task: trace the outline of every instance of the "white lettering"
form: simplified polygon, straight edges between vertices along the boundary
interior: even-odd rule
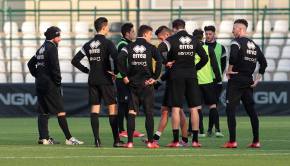
[[[35,96],[33,96],[29,93],[10,93],[4,94],[0,93],[0,102],[1,102],[5,105],[15,106],[28,105],[35,105],[37,101],[37,97]]]

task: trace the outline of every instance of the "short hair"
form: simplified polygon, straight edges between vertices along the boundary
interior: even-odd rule
[[[162,25],[164,26],[160,26],[155,32],[155,34],[157,37],[159,33],[160,34],[162,32],[167,32],[171,33],[171,29],[170,29],[166,26]]]
[[[244,19],[238,19],[234,21],[234,24],[238,23],[236,24],[242,24],[246,26],[247,29],[248,25],[248,22]]]
[[[94,25],[95,29],[97,32],[101,31],[102,28],[108,25],[108,21],[107,18],[103,17],[100,17],[94,21]]]
[[[203,29],[195,29],[193,33],[192,32],[193,37],[197,38],[198,40],[202,40],[204,31],[201,30]]]
[[[204,29],[204,31],[210,31],[215,32],[216,30],[215,26],[211,25],[207,26],[205,26]]]
[[[177,19],[172,22],[172,27],[178,30],[180,29],[184,29],[185,27],[185,21],[181,19]]]
[[[147,25],[141,25],[138,30],[138,37],[143,37],[143,35],[149,31],[153,31],[153,28]]]
[[[121,28],[121,32],[123,37],[125,37],[126,33],[130,33],[131,29],[134,27],[132,23],[126,23],[122,25]]]

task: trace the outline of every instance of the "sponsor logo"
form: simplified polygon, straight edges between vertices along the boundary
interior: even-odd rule
[[[142,62],[132,61],[131,64],[135,66],[147,66],[147,62]]]
[[[93,49],[95,49],[99,47],[100,43],[98,40],[96,41],[94,41],[90,43],[90,47]]]
[[[101,57],[90,57],[90,61],[101,61]]]
[[[90,43],[91,50],[90,48],[89,53],[90,54],[99,54],[100,53],[100,49],[97,48],[99,47],[101,43],[97,40],[98,41],[94,41]]]
[[[256,104],[288,104],[288,93],[285,91],[278,92],[272,91],[258,91],[260,92],[255,92],[253,95],[254,100]],[[226,106],[227,103],[229,103],[227,99],[226,98],[226,90],[224,90],[221,95],[220,98],[220,102],[224,105],[222,106]]]
[[[183,37],[183,35],[179,40],[181,43],[185,45],[186,44],[191,44],[189,43],[193,40],[189,37],[187,36]]]
[[[43,54],[45,51],[45,47],[41,47],[39,50],[39,54]]]
[[[186,49],[193,49],[193,45],[190,44],[192,40],[190,37],[187,36],[183,37],[183,36],[179,38],[179,41],[183,44],[179,45],[179,49],[183,50]]]
[[[142,45],[136,45],[133,49],[135,53],[140,54],[144,53],[146,50],[146,48]]]
[[[248,55],[254,55],[254,57],[257,53],[257,51],[255,51],[256,47],[254,43],[250,41],[248,41],[247,44],[248,49],[246,51]]]
[[[33,94],[27,93],[8,93],[6,94],[0,93],[0,102],[4,104],[4,105],[13,106],[30,105],[35,105],[37,101],[37,97],[32,95]]]
[[[248,49],[253,50],[255,50],[256,47],[254,43],[250,41],[248,41],[247,44]]]

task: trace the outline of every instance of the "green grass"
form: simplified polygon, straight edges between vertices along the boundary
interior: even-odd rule
[[[225,138],[204,138],[200,139],[203,145],[201,149],[187,148],[172,149],[164,147],[172,138],[171,127],[170,123],[161,138],[160,143],[162,147],[158,149],[146,149],[144,145],[139,139],[135,138],[135,145],[134,149],[116,149],[112,148],[112,138],[111,130],[109,126],[108,118],[101,118],[100,122],[101,134],[101,139],[103,148],[98,149],[94,147],[89,118],[69,118],[68,121],[73,135],[81,140],[85,141],[85,145],[79,146],[68,146],[64,145],[64,137],[58,126],[56,118],[50,118],[50,135],[56,139],[62,141],[62,145],[55,145],[49,146],[37,145],[36,142],[38,137],[35,118],[0,118],[0,166],[9,166],[13,165],[22,166],[44,166],[49,165],[58,166],[88,166],[92,165],[103,166],[127,166],[131,165],[138,166],[148,165],[161,166],[166,166],[173,165],[178,166],[199,164],[202,165],[215,165],[213,166],[224,165],[234,166],[243,165],[277,166],[284,165],[290,165],[290,131],[289,133],[290,122],[289,117],[260,117],[260,128],[262,149],[247,149],[246,146],[252,139],[249,119],[246,117],[238,117],[238,128],[237,135],[239,146],[237,149],[223,149],[219,147],[227,140],[226,122],[226,118],[221,118],[221,126],[226,136]],[[145,133],[144,124],[144,118],[137,118],[137,129]],[[159,118],[155,118],[155,126],[158,125]],[[207,120],[203,123],[207,126]]]

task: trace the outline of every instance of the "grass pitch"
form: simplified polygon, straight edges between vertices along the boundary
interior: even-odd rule
[[[93,139],[89,118],[68,118],[70,128],[73,135],[79,139],[85,141],[85,144],[81,146],[70,146],[64,145],[64,137],[58,125],[56,118],[50,118],[50,135],[57,140],[61,141],[61,145],[52,145],[46,146],[37,144],[38,135],[37,132],[37,123],[36,118],[0,118],[0,166],[62,166],[127,166],[131,165],[138,166],[146,166],[150,165],[161,166],[168,166],[172,165],[176,166],[191,165],[200,164],[198,165],[229,166],[249,165],[272,166],[290,166],[290,117],[260,117],[260,130],[262,149],[249,149],[245,147],[249,144],[252,138],[249,119],[246,117],[237,117],[237,137],[239,145],[238,149],[223,149],[219,147],[227,140],[228,136],[225,118],[221,118],[221,128],[226,137],[222,138],[201,138],[200,140],[203,145],[201,149],[195,149],[190,147],[174,149],[165,147],[166,144],[170,142],[172,138],[171,125],[169,123],[161,138],[160,142],[161,148],[157,149],[147,149],[138,137],[134,139],[135,145],[133,149],[112,148],[112,136],[108,118],[105,117],[100,119],[100,133],[103,148],[94,148]],[[138,117],[136,121],[137,123],[136,129],[145,133],[144,121],[144,117]],[[159,118],[155,118],[155,131],[159,122]],[[207,126],[207,118],[204,118],[205,130]]]

